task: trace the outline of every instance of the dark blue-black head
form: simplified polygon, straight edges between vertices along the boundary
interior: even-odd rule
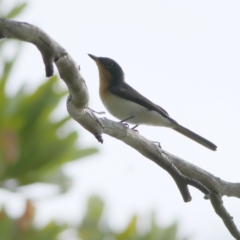
[[[89,54],[88,54],[96,63],[98,67],[99,71],[100,79],[102,78],[111,79],[113,81],[119,82],[124,81],[124,73],[122,69],[118,63],[112,59],[103,57],[97,57],[93,55]]]

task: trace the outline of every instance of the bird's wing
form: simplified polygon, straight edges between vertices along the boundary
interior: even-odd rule
[[[110,86],[109,89],[110,92],[120,97],[136,103],[150,110],[153,110],[157,112],[163,116],[167,118],[169,118],[169,116],[167,112],[164,109],[150,101],[126,83],[125,82],[120,84]]]

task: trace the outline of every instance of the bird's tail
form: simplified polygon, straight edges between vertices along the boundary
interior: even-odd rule
[[[178,124],[177,124],[171,129],[173,129],[178,132],[193,140],[194,141],[195,141],[204,146],[214,151],[216,151],[217,147],[216,145],[204,138],[200,136],[186,128]]]

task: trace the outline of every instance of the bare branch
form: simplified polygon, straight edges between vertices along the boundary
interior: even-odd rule
[[[205,194],[208,195],[217,214],[221,217],[229,231],[233,235],[235,239],[239,239],[239,233],[231,217],[224,207],[220,195],[232,196],[240,198],[240,183],[232,183],[224,181],[208,172],[190,163],[163,150],[153,142],[148,140],[134,131],[125,127],[123,124],[112,121],[105,118],[97,118],[93,111],[88,107],[89,97],[87,87],[83,78],[80,74],[78,66],[67,52],[55,41],[42,30],[34,26],[27,23],[17,22],[12,20],[0,18],[0,38],[13,38],[32,43],[38,48],[41,53],[45,67],[47,76],[53,75],[53,61],[56,65],[61,77],[67,85],[69,91],[69,95],[67,101],[67,108],[71,117],[87,130],[93,134],[99,142],[103,143],[102,134],[106,134],[120,140],[135,149],[145,157],[153,161],[169,173],[174,179],[185,202],[191,201],[191,197],[189,192],[188,185],[194,186]]]
[[[222,197],[222,196],[216,193],[211,193],[210,196],[210,200],[215,211],[222,219],[225,225],[234,238],[239,240],[240,238],[240,233],[237,228],[234,222],[233,223],[233,218],[227,211],[223,204]]]
[[[177,167],[179,171],[187,176],[200,182],[212,191],[229,197],[235,197],[240,198],[240,183],[233,183],[227,182],[200,168],[191,163],[188,162],[165,151],[163,152],[168,155],[170,157],[170,161]]]

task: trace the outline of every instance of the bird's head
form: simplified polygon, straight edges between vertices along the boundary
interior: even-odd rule
[[[109,81],[120,82],[124,80],[124,73],[122,69],[119,64],[115,61],[109,58],[101,57],[97,57],[93,55],[89,54],[88,55],[96,62],[99,72],[100,80],[103,81]]]

